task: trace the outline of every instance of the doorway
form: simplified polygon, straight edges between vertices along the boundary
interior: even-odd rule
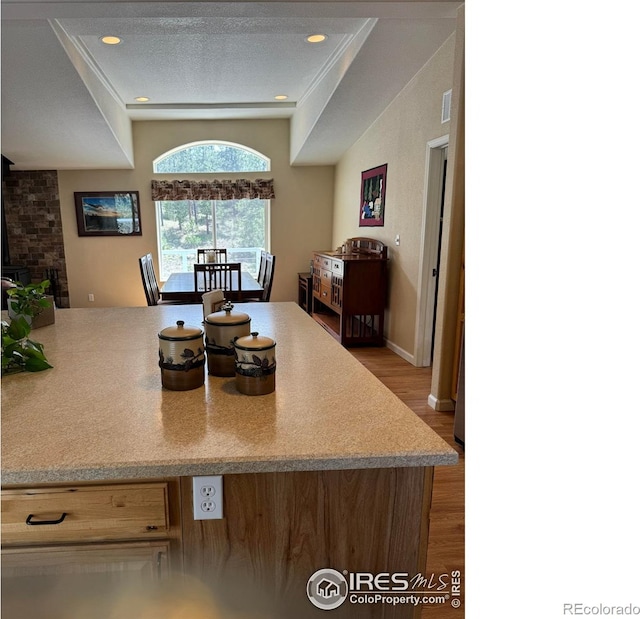
[[[440,271],[446,173],[449,135],[440,137],[427,143],[425,178],[425,202],[423,211],[422,226],[421,259],[420,266],[415,349],[416,351],[415,364],[420,367],[430,367],[433,361],[435,337],[437,322],[437,302]]]
[[[436,267],[432,269],[431,277],[435,279],[434,286],[434,302],[430,343],[430,349],[429,356],[432,361],[434,352],[437,308],[437,304],[439,285],[439,279],[441,259],[442,238],[442,234],[444,210],[444,202],[446,178],[448,149],[446,146],[443,150],[443,156],[441,178],[441,187],[440,208],[438,226],[437,256],[436,263]]]

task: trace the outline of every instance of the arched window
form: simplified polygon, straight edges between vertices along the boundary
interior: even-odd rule
[[[160,279],[164,281],[174,272],[192,272],[198,248],[225,248],[228,262],[241,262],[244,269],[257,276],[261,250],[268,248],[270,199],[239,197],[231,199],[156,199],[156,206],[159,254]],[[246,146],[222,141],[200,141],[179,146],[157,157],[153,162],[153,172],[159,174],[209,174],[270,171],[271,162],[269,158]],[[212,177],[212,181],[228,182],[218,177]]]
[[[242,145],[223,141],[199,141],[177,147],[165,153],[153,161],[153,173],[214,173],[237,172],[261,172],[270,170],[270,159],[250,148]]]

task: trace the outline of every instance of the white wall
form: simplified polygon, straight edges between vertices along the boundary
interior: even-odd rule
[[[297,272],[308,271],[312,251],[331,247],[334,166],[313,166],[293,168],[289,164],[289,121],[285,119],[272,120],[226,121],[142,121],[133,123],[135,166],[134,170],[58,170],[61,208],[71,307],[97,307],[146,305],[139,272],[138,257],[150,251],[157,263],[155,204],[151,199],[150,184],[152,178],[168,178],[168,175],[153,175],[151,162],[161,154],[177,146],[194,141],[212,139],[234,142],[253,148],[271,159],[271,172],[224,175],[224,177],[273,178],[276,197],[271,203],[271,252],[276,255],[276,270],[271,300],[276,301],[297,301]],[[78,237],[74,201],[74,191],[139,190],[141,205],[142,237]],[[200,178],[204,176],[180,174],[178,178]],[[88,302],[89,293],[94,294],[95,302]]]

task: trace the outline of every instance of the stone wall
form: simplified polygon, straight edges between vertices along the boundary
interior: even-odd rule
[[[26,266],[30,272],[32,282],[39,282],[46,278],[48,269],[56,269],[58,273],[59,288],[57,306],[62,307],[69,307],[69,299],[67,275],[58,187],[58,176],[56,170],[40,171],[11,171],[3,177],[2,185],[4,209],[10,257],[12,265]]]

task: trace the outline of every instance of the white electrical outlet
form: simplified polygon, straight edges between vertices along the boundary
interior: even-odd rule
[[[95,298],[93,293],[89,293],[88,295],[88,299],[90,302],[94,302]]]
[[[222,476],[201,476],[193,477],[193,498],[194,520],[213,519],[223,519],[223,503]]]
[[[216,503],[212,501],[208,500],[204,500],[200,505],[201,510],[204,512],[213,512],[216,507]]]

